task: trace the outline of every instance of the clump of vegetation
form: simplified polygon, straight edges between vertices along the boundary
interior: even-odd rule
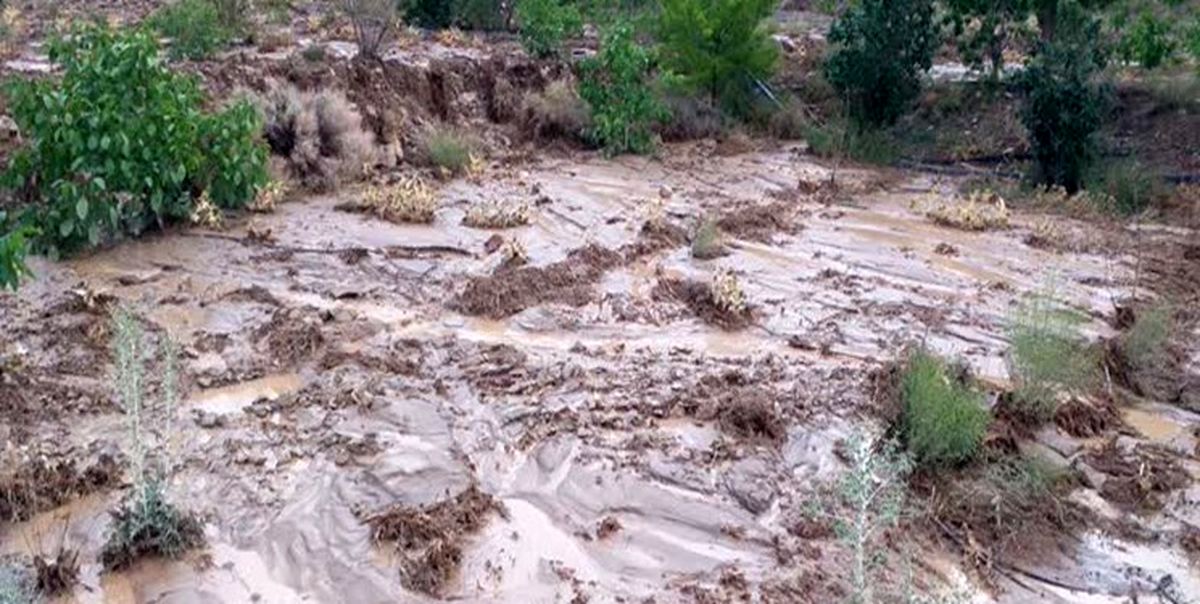
[[[0,290],[11,289],[15,291],[18,287],[21,279],[32,274],[24,260],[28,247],[28,231],[24,229],[16,229],[0,236]],[[0,231],[5,227],[5,213],[0,210]]]
[[[373,136],[363,128],[360,114],[340,91],[326,89],[314,92],[301,92],[292,85],[270,82],[265,93],[254,98],[265,116],[264,134],[272,153],[287,158],[288,168],[297,179],[310,190],[326,191],[335,188],[339,182],[361,178],[374,161],[376,153]]]
[[[564,40],[579,33],[582,27],[582,18],[576,5],[562,0],[519,0],[514,10],[524,48],[531,54],[540,57],[549,57],[558,55],[561,51]]]
[[[503,265],[512,267],[524,265],[529,262],[529,255],[526,246],[519,240],[515,238],[506,239],[500,250]]]
[[[653,151],[655,144],[652,126],[665,117],[665,112],[649,87],[653,61],[650,53],[635,40],[632,28],[628,24],[618,23],[605,34],[598,54],[580,64],[581,80],[580,95],[590,108],[592,125],[590,135],[609,155],[628,153],[644,154]]]
[[[261,118],[252,106],[241,101],[215,113],[202,112],[202,96],[195,80],[172,72],[160,61],[154,36],[142,31],[117,31],[101,26],[89,26],[51,44],[50,59],[63,67],[61,79],[19,79],[9,86],[9,108],[27,143],[13,157],[2,181],[25,206],[7,226],[32,238],[34,250],[55,256],[102,244],[124,235],[136,235],[150,227],[188,218],[195,203],[205,192],[219,209],[246,205],[267,181],[266,148],[259,141]],[[10,251],[23,236],[6,235]],[[130,82],[138,82],[136,94],[130,92]]]
[[[521,202],[489,201],[475,204],[469,207],[463,219],[463,224],[473,228],[488,229],[506,229],[529,224],[531,217],[531,209],[527,203]]]
[[[1059,394],[1085,390],[1093,384],[1096,376],[1098,360],[1085,344],[1078,327],[1086,320],[1082,315],[1062,305],[1046,294],[1035,294],[1028,297],[1016,310],[1009,324],[1010,354],[1010,368],[1016,387],[1013,399],[1019,409],[1030,417],[1043,420],[1052,416],[1057,407]]]
[[[721,269],[713,276],[710,286],[710,294],[713,302],[717,309],[732,315],[743,315],[747,310],[747,299],[739,281],[734,273],[726,269]]]
[[[1165,196],[1165,187],[1153,168],[1146,166],[1135,160],[1105,162],[1089,177],[1086,188],[1091,193],[1098,194],[1095,199],[1111,206],[1098,208],[1128,216],[1139,213],[1161,198]]]
[[[834,492],[824,501],[814,501],[808,507],[808,514],[815,519],[832,521],[835,533],[852,554],[852,563],[849,574],[851,602],[864,604],[875,602],[875,571],[884,563],[887,547],[883,541],[883,532],[899,523],[905,502],[905,481],[912,468],[911,462],[892,442],[880,443],[861,434],[855,434],[846,440],[844,447],[845,459],[849,466],[837,482]]]
[[[931,67],[933,55],[938,45],[937,31],[933,19],[934,10],[931,0],[863,0],[848,9],[833,25],[829,34],[832,50],[825,66],[825,76],[844,100],[848,114],[857,125],[874,127],[892,124],[904,113],[920,92],[920,75]]]
[[[370,187],[363,195],[360,205],[362,209],[391,222],[428,224],[433,222],[439,205],[435,190],[418,177],[404,177],[398,183],[384,187]]]
[[[395,0],[341,0],[342,10],[349,18],[353,27],[356,41],[360,55],[367,58],[379,58],[381,49],[392,39],[396,25],[397,13]]]
[[[1018,23],[1027,11],[1027,2],[1020,0],[948,0],[946,19],[956,40],[955,47],[968,65],[981,68],[986,61],[993,81],[999,80],[1004,66],[1003,52],[1007,43],[1022,32],[1022,25]]]
[[[1174,325],[1172,309],[1168,305],[1159,304],[1137,314],[1134,322],[1121,337],[1121,348],[1126,358],[1133,367],[1140,369],[1150,368],[1164,360]]]
[[[195,517],[176,508],[167,499],[169,478],[171,443],[179,400],[178,381],[178,349],[168,337],[160,343],[162,375],[162,399],[156,403],[145,399],[146,380],[145,373],[146,351],[143,331],[137,320],[127,309],[117,309],[112,317],[113,351],[116,368],[114,378],[117,397],[125,413],[133,488],[113,515],[106,543],[101,552],[101,563],[109,570],[124,568],[143,556],[175,557],[204,543],[202,524]]]
[[[715,220],[711,218],[705,218],[698,226],[692,239],[691,250],[691,257],[704,260],[716,258],[727,254],[720,229]]]
[[[766,20],[773,15],[778,0],[663,0],[659,15],[658,33],[662,66],[689,91],[707,95],[712,103],[736,115],[746,116],[750,112],[755,94],[774,73],[778,51],[766,28]]]
[[[901,396],[903,407],[901,419],[901,430],[909,452],[916,463],[930,467],[960,464],[974,458],[981,444],[990,419],[981,394],[948,373],[945,362],[926,351],[918,350],[909,355],[901,377]]]
[[[1107,93],[1095,80],[1095,74],[1105,66],[1106,59],[1099,46],[1099,22],[1077,8],[1059,16],[1066,19],[1056,39],[1043,42],[1020,76],[1020,82],[1025,94],[1020,116],[1027,131],[1035,163],[1034,180],[1040,184],[1063,186],[1069,194],[1080,189],[1083,177],[1094,156],[1094,134],[1101,124],[1106,105]]]
[[[810,124],[804,127],[803,134],[811,152],[819,157],[838,159],[844,158],[869,164],[884,165],[893,163],[899,155],[899,149],[895,138],[886,130],[860,128],[843,120],[835,119],[823,124]]]
[[[1121,58],[1128,62],[1137,62],[1143,69],[1151,70],[1161,66],[1175,50],[1175,43],[1171,36],[1171,28],[1167,21],[1158,17],[1147,6],[1139,15],[1132,25],[1126,28],[1117,48]]]
[[[430,29],[443,29],[452,25],[454,21],[454,2],[450,0],[400,0],[400,6],[403,10],[406,21]]]
[[[458,0],[456,9],[457,19],[460,26],[468,29],[488,31],[501,30],[508,27],[512,12],[511,3],[506,0]]]
[[[581,139],[585,137],[590,126],[590,117],[587,106],[582,100],[573,84],[566,80],[557,80],[548,84],[542,92],[528,92],[523,99],[519,117],[523,130],[533,137],[540,138],[550,138],[563,137]]]
[[[38,601],[34,588],[34,584],[29,575],[25,570],[9,562],[0,562],[0,604],[33,604]]]
[[[452,128],[446,127],[439,127],[429,131],[421,142],[421,153],[427,164],[436,169],[445,175],[454,176],[466,174],[472,170],[477,161],[474,141],[466,135]]]
[[[946,199],[936,196],[925,210],[926,216],[937,224],[970,231],[980,231],[998,228],[1007,228],[1009,221],[1009,213],[1006,202],[999,194],[989,189],[978,189],[970,192],[965,199],[960,198]]]
[[[163,36],[170,39],[169,54],[174,58],[183,58],[197,60],[206,58],[225,46],[231,38],[231,34],[222,21],[216,4],[211,0],[177,0],[155,11],[148,19],[148,24]]]

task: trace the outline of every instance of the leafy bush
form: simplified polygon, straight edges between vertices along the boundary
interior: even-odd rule
[[[454,22],[454,2],[447,0],[401,0],[405,18],[409,22],[430,29],[443,29],[451,26]]]
[[[1147,8],[1141,12],[1134,24],[1125,32],[1118,46],[1118,50],[1122,58],[1128,62],[1136,62],[1145,69],[1154,69],[1161,65],[1174,51],[1174,42],[1171,37],[1170,25]]]
[[[1062,186],[1069,194],[1077,191],[1094,154],[1094,133],[1100,127],[1105,110],[1107,96],[1104,89],[1094,81],[1094,76],[1105,65],[1105,58],[1099,49],[1099,22],[1077,10],[1054,41],[1042,43],[1019,79],[1025,95],[1020,118],[1027,131],[1035,162],[1034,180],[1042,184]]]
[[[360,55],[367,58],[378,58],[380,50],[391,38],[397,14],[395,0],[341,0],[343,12],[349,17],[353,26]]]
[[[230,32],[222,22],[217,6],[212,0],[178,0],[155,11],[149,18],[149,25],[163,36],[170,39],[169,54],[174,58],[183,58],[197,60],[209,57],[228,43],[230,38]]]
[[[749,115],[755,90],[773,74],[778,54],[775,42],[771,39],[764,23],[774,12],[778,0],[663,0],[659,19],[658,35],[660,40],[662,65],[689,90],[706,94],[713,103],[737,115]]]
[[[1045,294],[1032,295],[1019,306],[1009,324],[1010,354],[1010,367],[1016,387],[1014,401],[1033,417],[1043,419],[1051,417],[1056,408],[1059,393],[1084,390],[1094,382],[1098,364],[1094,355],[1085,345],[1078,326],[1085,320],[1080,314],[1061,305]]]
[[[1004,63],[1003,51],[1010,38],[1021,28],[1017,22],[1026,14],[1028,2],[1022,0],[947,0],[945,19],[956,39],[955,47],[968,65],[981,68],[985,62],[989,63],[990,77],[998,79],[1002,71]]]
[[[1135,160],[1127,160],[1105,163],[1089,177],[1086,187],[1089,192],[1100,193],[1096,198],[1104,200],[1112,206],[1100,209],[1126,215],[1132,215],[1140,212],[1165,195],[1163,182],[1154,169]]]
[[[441,170],[445,173],[451,175],[461,175],[468,171],[474,159],[474,149],[473,141],[463,134],[447,127],[439,127],[430,131],[421,142],[421,152],[428,165]]]
[[[651,54],[634,39],[632,27],[620,22],[605,33],[599,53],[580,64],[581,80],[580,95],[589,106],[592,118],[591,137],[611,155],[629,152],[636,153],[650,153],[655,147],[652,125],[665,117],[665,112],[651,91],[649,84],[653,62]]]
[[[545,57],[555,56],[560,52],[564,40],[580,32],[582,25],[582,19],[577,7],[572,4],[564,4],[562,0],[519,0],[514,10],[522,42],[527,51],[534,56]]]
[[[1186,48],[1193,60],[1197,63],[1197,67],[1200,67],[1200,15],[1196,15],[1192,20],[1185,33],[1185,42]]]
[[[989,415],[980,394],[949,374],[944,362],[926,351],[920,350],[911,354],[903,371],[901,388],[903,405],[902,432],[909,451],[917,463],[928,466],[954,465],[972,459],[980,446],[989,421]]]
[[[850,8],[832,26],[828,38],[833,47],[825,66],[826,78],[845,102],[848,113],[859,125],[877,126],[895,123],[920,92],[920,75],[931,67],[933,54],[938,45],[931,0],[862,0],[858,5]]]
[[[14,155],[2,180],[26,205],[17,223],[35,229],[34,248],[54,256],[79,250],[189,216],[195,199],[205,192],[218,207],[231,208],[246,204],[266,181],[266,149],[259,141],[259,116],[251,108],[239,103],[220,113],[206,114],[201,111],[202,96],[194,79],[170,72],[158,56],[154,37],[146,32],[122,32],[92,25],[50,45],[50,58],[63,67],[62,79],[19,80],[9,86],[9,107],[28,143]]]
[[[133,490],[112,515],[113,521],[100,557],[105,569],[123,569],[145,555],[175,557],[203,543],[203,527],[196,518],[177,509],[166,499],[171,449],[169,445],[175,425],[178,406],[178,348],[168,337],[161,340],[161,400],[154,402],[146,400],[144,389],[146,385],[145,371],[146,353],[143,330],[135,317],[125,308],[117,308],[112,320],[115,392],[125,414],[129,440],[127,454],[130,460]]]
[[[0,236],[0,290],[7,289],[16,290],[22,277],[27,276],[31,274],[24,261],[28,246],[26,229],[17,229]],[[0,210],[0,227],[5,226],[5,213]]]
[[[264,133],[272,153],[287,158],[288,169],[309,189],[320,191],[331,190],[343,181],[356,179],[364,175],[366,167],[374,161],[375,149],[373,136],[363,129],[359,113],[340,91],[328,90],[302,93],[292,85],[269,82],[267,92],[255,99],[265,117]]]

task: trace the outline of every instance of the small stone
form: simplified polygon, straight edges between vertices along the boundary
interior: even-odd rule
[[[659,191],[659,195],[661,199],[668,200],[673,197],[673,188],[665,184],[660,187]]]

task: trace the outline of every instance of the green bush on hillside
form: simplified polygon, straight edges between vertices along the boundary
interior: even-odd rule
[[[231,37],[230,31],[223,23],[218,7],[210,0],[178,0],[155,11],[148,19],[148,24],[161,35],[170,39],[169,53],[172,58],[183,58],[195,60],[207,58],[226,45]]]
[[[632,28],[628,24],[618,23],[605,34],[599,53],[581,64],[580,95],[588,105],[591,113],[591,138],[609,154],[632,153],[648,153],[654,150],[655,142],[652,125],[665,118],[665,111],[651,90],[650,83],[653,61],[651,54],[635,40]]]
[[[560,54],[564,40],[579,33],[582,27],[582,18],[577,7],[562,0],[519,0],[515,8],[515,15],[523,45],[530,54],[539,57],[550,57]]]
[[[662,67],[691,91],[707,95],[712,103],[736,115],[748,115],[756,89],[773,75],[778,55],[776,45],[766,28],[766,20],[773,15],[778,0],[663,0],[659,17],[658,34],[660,41]]]
[[[205,193],[217,207],[232,208],[248,203],[267,180],[265,146],[260,141],[261,122],[257,111],[242,101],[219,113],[207,114],[201,110],[202,97],[195,79],[171,72],[159,57],[155,38],[146,31],[122,31],[91,25],[51,44],[50,58],[62,67],[62,78],[14,81],[8,88],[9,108],[27,143],[13,155],[2,181],[24,205],[9,225],[37,235],[33,238],[34,250],[55,256],[77,251],[184,218],[190,215],[195,200]]]

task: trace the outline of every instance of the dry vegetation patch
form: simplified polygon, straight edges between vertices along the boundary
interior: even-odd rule
[[[936,224],[971,231],[980,231],[1007,228],[1009,224],[1009,212],[1005,200],[997,193],[987,190],[978,190],[970,193],[964,198],[947,199],[935,196],[928,200],[922,210],[924,214]]]
[[[736,278],[732,273],[719,272],[710,283],[670,278],[660,278],[652,293],[653,297],[658,300],[675,300],[684,304],[698,317],[705,322],[729,330],[741,329],[753,323],[754,315]]]
[[[369,187],[357,201],[339,205],[339,209],[364,212],[391,222],[428,224],[433,222],[440,204],[436,190],[419,177],[411,176],[404,176],[396,183]]]

